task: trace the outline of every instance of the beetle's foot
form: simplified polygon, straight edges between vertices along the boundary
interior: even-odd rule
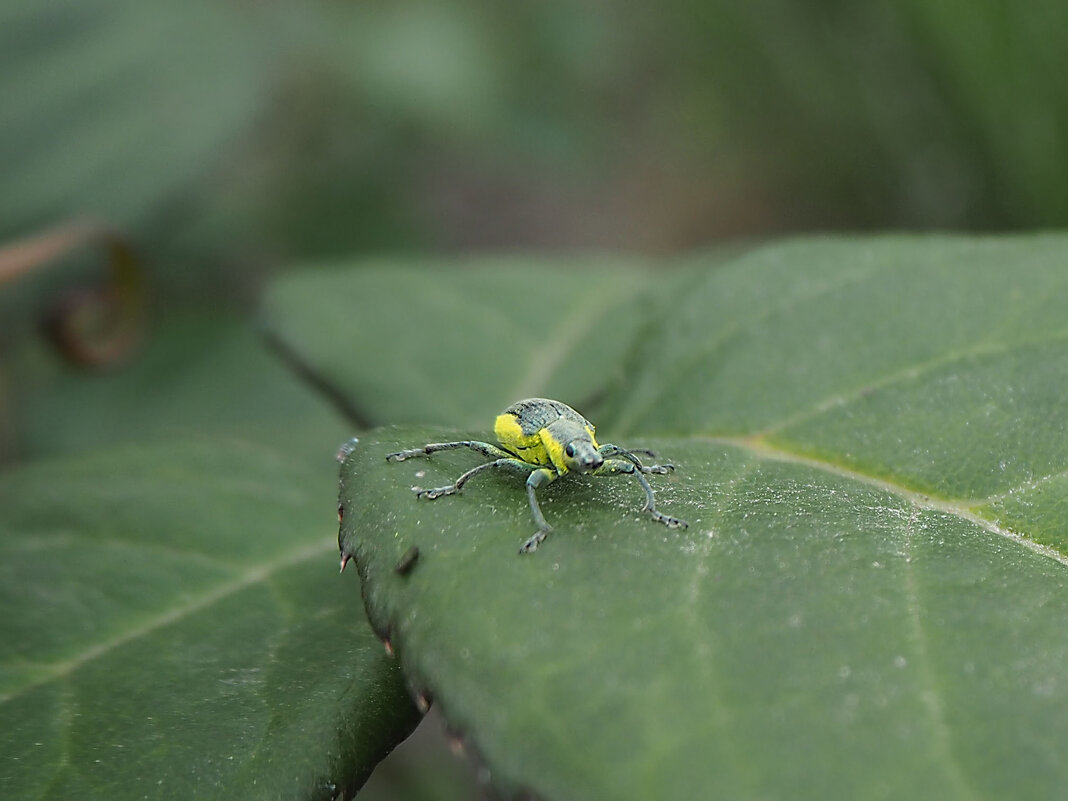
[[[664,524],[669,528],[675,529],[688,527],[688,523],[682,520],[662,513],[654,510],[650,510],[653,519]]]
[[[538,531],[523,544],[519,550],[520,554],[535,552],[539,545],[548,535],[552,530],[547,528]]]
[[[423,498],[431,500],[447,495],[455,494],[459,489],[454,485],[450,485],[445,487],[427,489],[416,487],[412,488],[418,498]]]
[[[674,472],[675,468],[673,464],[666,464],[662,465],[650,465],[641,467],[641,472],[649,474],[658,474],[662,475]]]
[[[428,455],[425,448],[415,448],[391,453],[387,454],[385,458],[387,461],[394,462],[400,462],[412,457]]]

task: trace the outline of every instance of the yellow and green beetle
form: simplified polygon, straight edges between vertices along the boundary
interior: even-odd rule
[[[653,455],[650,451],[631,451],[613,444],[597,445],[594,426],[570,406],[555,400],[531,398],[510,405],[496,418],[495,431],[500,447],[476,440],[436,443],[388,454],[387,461],[399,462],[409,458],[426,456],[439,451],[466,447],[493,459],[466,472],[451,485],[431,489],[413,488],[419,498],[434,499],[459,492],[470,478],[487,469],[500,468],[528,475],[526,484],[531,511],[538,529],[520,548],[520,553],[533,552],[551,531],[536,500],[536,490],[569,473],[589,474],[596,476],[632,475],[639,483],[647,496],[644,508],[655,520],[673,528],[684,528],[688,523],[655,510],[654,492],[643,474],[666,474],[674,470],[673,465],[644,465],[634,453]]]

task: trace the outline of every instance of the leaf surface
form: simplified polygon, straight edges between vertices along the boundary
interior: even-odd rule
[[[620,374],[623,357],[637,336],[645,294],[649,292],[648,276],[628,261],[587,258],[559,264],[531,258],[487,258],[461,270],[446,264],[369,264],[355,269],[340,265],[296,272],[274,285],[265,301],[267,322],[281,346],[356,419],[364,423],[411,422],[481,425],[518,397],[542,396],[590,399]]]
[[[332,798],[351,793],[418,719],[398,671],[366,623],[352,573],[338,577],[335,536],[335,451],[347,430],[268,353],[245,324],[230,315],[174,314],[160,322],[140,359],[123,369],[98,376],[69,370],[26,341],[16,359],[17,411],[23,455],[35,457],[0,473],[0,745],[0,797],[24,799],[72,795],[84,798]]]
[[[1068,566],[1064,493],[1068,444],[1057,400],[1068,395],[1063,309],[1068,307],[1063,236],[1012,240],[902,239],[794,243],[762,249],[713,271],[695,265],[675,278],[669,316],[646,328],[622,385],[596,421],[600,440],[653,449],[679,467],[673,476],[651,476],[660,510],[689,520],[689,529],[670,532],[641,513],[642,491],[631,479],[564,478],[542,491],[542,507],[555,532],[534,555],[515,553],[533,529],[521,477],[480,474],[457,496],[418,501],[409,488],[444,485],[483,459],[465,450],[387,464],[385,453],[426,442],[488,435],[481,429],[388,428],[365,438],[342,467],[343,545],[360,564],[371,621],[394,643],[410,681],[436,699],[448,720],[486,762],[499,788],[548,798],[1044,798],[1057,796],[1068,775],[1057,745],[1068,736]],[[393,568],[412,544],[421,551],[407,574]]]
[[[417,718],[395,666],[353,606],[359,599],[349,576],[337,576],[328,475],[329,456],[318,466],[289,452],[245,440],[219,438],[136,446],[35,463],[0,475],[0,610],[0,708],[4,717],[0,796],[24,799],[74,795],[84,798],[231,798],[333,798],[360,785],[387,750],[410,730]]]

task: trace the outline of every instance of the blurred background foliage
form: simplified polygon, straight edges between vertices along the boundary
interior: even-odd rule
[[[470,0],[310,0],[306,2],[217,0],[5,0],[0,6],[0,354],[8,358],[0,370],[0,461],[101,441],[151,425],[161,408],[199,409],[227,420],[230,390],[249,398],[269,365],[250,360],[248,375],[211,370],[219,342],[246,345],[229,314],[253,301],[265,274],[303,262],[376,253],[468,253],[478,250],[602,250],[671,255],[715,242],[815,231],[910,229],[1004,230],[1066,226],[1068,216],[1068,5],[1060,0],[888,0],[865,4],[838,0],[670,1],[642,4],[589,0],[546,0],[525,4]],[[131,378],[110,378],[79,396],[85,409],[117,408],[114,425],[88,429],[68,414],[74,381],[31,336],[47,303],[74,281],[111,272],[117,287],[104,305],[122,319],[111,327],[96,306],[76,314],[79,329],[106,340],[108,359],[135,345],[143,321],[128,299],[148,286],[154,325],[183,306],[156,361]],[[388,796],[414,775],[385,768],[367,793]],[[414,796],[443,799],[453,792],[431,782]],[[120,253],[137,252],[142,275],[132,279]],[[191,362],[198,388],[177,388]],[[21,417],[12,411],[12,399],[38,411]],[[18,432],[20,421],[36,431],[29,445]]]
[[[487,0],[386,2],[185,0],[178,4],[128,0],[7,0],[0,9],[0,237],[7,242],[77,215],[92,215],[124,231],[144,250],[171,288],[204,286],[190,271],[237,278],[255,268],[299,258],[374,250],[462,251],[474,248],[605,248],[671,253],[725,237],[758,237],[792,231],[905,228],[1005,229],[1066,224],[1068,206],[1068,6],[1056,0],[1014,4],[998,0],[894,0],[865,4],[816,0],[734,3],[675,0],[638,6],[594,0],[504,5]]]

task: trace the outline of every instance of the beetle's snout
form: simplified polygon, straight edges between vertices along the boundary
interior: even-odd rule
[[[584,469],[588,471],[591,471],[601,467],[604,461],[603,457],[599,453],[595,452],[590,455],[584,455],[581,459],[581,463]]]
[[[576,472],[584,473],[594,471],[603,465],[604,459],[591,442],[576,440],[568,444],[565,449],[565,458],[568,464],[568,468]]]

